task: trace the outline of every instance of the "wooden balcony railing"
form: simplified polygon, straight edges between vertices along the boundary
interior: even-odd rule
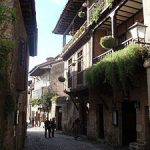
[[[69,49],[78,39],[82,36],[85,31],[87,27],[87,22],[85,22],[80,28],[73,36],[69,42],[64,46],[63,51],[65,51]]]
[[[102,54],[98,56],[93,59],[93,64],[94,64],[101,60],[108,55],[112,54],[114,51],[113,49],[111,49]],[[117,50],[122,49],[128,46],[129,44],[136,43],[132,38],[131,38],[127,39],[127,40],[123,42],[118,46],[117,47],[115,50]]]
[[[119,45],[117,48],[117,49],[121,49],[127,47],[129,44],[134,43],[136,42],[132,40],[134,39],[130,38],[120,44]]]
[[[94,64],[101,60],[108,55],[112,54],[114,52],[113,49],[111,49],[102,54],[98,56],[93,59],[93,64]]]

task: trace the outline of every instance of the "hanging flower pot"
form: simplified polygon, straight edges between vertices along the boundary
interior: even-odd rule
[[[60,82],[65,82],[65,78],[63,76],[59,76],[58,79]]]
[[[103,48],[108,49],[110,49],[114,47],[115,45],[115,39],[111,36],[105,36],[100,39],[100,44]]]
[[[85,12],[81,11],[78,13],[78,15],[81,19],[82,18],[85,16]]]

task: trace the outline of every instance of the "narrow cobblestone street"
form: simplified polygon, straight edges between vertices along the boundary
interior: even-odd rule
[[[67,136],[60,133],[62,132],[57,131],[54,138],[45,138],[44,135],[44,130],[43,128],[35,127],[33,128],[29,128],[27,131],[27,136],[24,150],[113,150],[115,149],[111,148],[108,146],[100,144],[93,144],[87,141],[82,139],[76,140],[71,136]]]

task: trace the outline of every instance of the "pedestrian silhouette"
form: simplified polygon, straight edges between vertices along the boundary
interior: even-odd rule
[[[52,137],[54,137],[54,133],[56,128],[55,118],[52,118],[51,125],[52,133]]]
[[[51,131],[51,123],[48,119],[48,116],[45,122],[44,121],[45,127],[45,138],[47,138],[47,130],[48,132],[49,139],[51,136],[50,137]]]
[[[79,138],[80,132],[80,121],[78,117],[77,119],[75,119],[72,126],[74,137],[75,140],[77,140],[78,136]]]

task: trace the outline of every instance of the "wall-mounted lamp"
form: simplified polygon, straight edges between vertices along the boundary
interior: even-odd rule
[[[78,100],[79,99],[76,95],[75,99]]]
[[[129,32],[130,32],[133,39],[134,40],[138,42],[138,43],[142,43],[145,44],[143,43],[147,44],[145,42],[145,38],[146,30],[147,26],[141,23],[137,22],[136,22],[130,27],[129,28]]]

